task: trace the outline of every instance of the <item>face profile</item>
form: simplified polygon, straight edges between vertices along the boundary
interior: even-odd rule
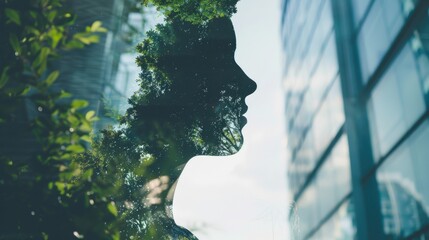
[[[145,142],[154,143],[151,147],[157,150],[168,148],[173,148],[187,159],[197,155],[228,155],[236,153],[241,147],[243,143],[243,137],[241,131],[247,121],[243,115],[247,110],[244,98],[256,90],[256,85],[241,69],[234,60],[234,53],[236,46],[235,34],[231,21],[227,18],[219,18],[202,25],[194,25],[190,23],[179,21],[174,21],[158,26],[156,30],[148,33],[150,39],[144,42],[137,49],[143,54],[137,58],[137,62],[142,68],[140,84],[142,89],[130,100],[133,106],[129,111],[128,117],[132,120],[132,131]]]
[[[141,88],[129,99],[131,105],[123,120],[124,127],[121,132],[136,148],[151,160],[145,167],[144,178],[149,181],[145,185],[145,205],[156,212],[156,221],[160,223],[157,232],[162,235],[185,236],[189,239],[196,239],[189,231],[175,224],[169,209],[173,200],[176,183],[186,163],[193,157],[199,155],[225,156],[237,153],[243,145],[243,136],[241,132],[247,121],[244,115],[248,108],[244,99],[256,90],[256,83],[247,76],[233,59],[236,46],[235,34],[231,20],[227,18],[217,18],[201,24],[194,24],[179,20],[170,20],[148,32],[145,41],[138,46],[139,56],[136,63],[141,67],[139,83]]]

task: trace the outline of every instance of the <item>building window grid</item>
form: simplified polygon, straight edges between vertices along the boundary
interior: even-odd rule
[[[304,21],[303,26],[297,34],[293,34],[291,30],[290,33],[294,35],[291,37],[297,41],[300,40],[299,43],[298,43],[294,41],[290,45],[290,47],[295,46],[297,47],[292,47],[293,51],[288,53],[290,54],[290,59],[289,63],[294,60],[296,53],[301,47],[302,46],[310,46],[310,43],[313,39],[314,32],[316,31],[316,27],[318,23],[317,19],[319,19],[321,15],[324,8],[323,7],[325,3],[329,1],[327,0],[321,0],[319,5],[321,6],[315,8],[317,12],[315,13],[316,17],[314,18],[312,23],[308,24],[307,21],[311,18],[306,18],[305,23]],[[300,38],[301,34],[303,33],[306,26],[310,26],[310,30],[308,36],[308,38],[304,39]],[[304,51],[302,55],[306,57],[309,47],[304,47]],[[286,65],[286,72],[288,69],[289,65]],[[299,66],[301,65],[303,64],[299,64]],[[300,67],[297,68],[300,69]]]
[[[359,32],[359,30],[365,20],[367,15],[370,10],[372,5],[373,5],[374,1],[375,0],[372,0],[370,4],[369,4],[363,17],[360,22],[358,27],[357,28],[357,32]],[[428,116],[428,111],[426,111],[426,113],[416,122],[417,126],[414,128],[417,128],[420,124],[418,123],[419,121],[422,122],[422,119],[426,119]],[[405,137],[405,138],[410,134],[405,133],[403,137]],[[370,172],[372,172],[372,176],[375,173],[376,169]],[[429,226],[425,226],[426,231],[428,227]],[[393,146],[391,150],[394,150],[395,146],[394,148]],[[400,140],[397,142],[399,143],[402,141]],[[384,158],[388,156],[385,156],[381,158]],[[377,168],[378,168],[378,166],[374,166]],[[394,59],[390,60],[393,61],[393,60]],[[379,67],[378,65],[377,69]],[[378,81],[380,79],[379,77]],[[411,128],[410,130],[412,130]]]
[[[292,116],[288,129],[291,130],[293,123],[293,116],[297,115],[302,102],[306,91],[313,75],[317,69],[326,47],[333,32],[333,26],[326,32],[324,37],[320,42],[320,48],[317,49],[317,56],[313,66],[310,66],[309,74],[305,86],[302,91],[297,95],[298,103],[296,104],[298,108],[290,108],[291,99],[290,98],[296,94],[288,94],[288,98],[286,100],[286,110],[289,116]],[[312,41],[312,44],[309,44],[309,47],[305,49],[305,57],[302,59],[308,60],[309,49],[314,48],[315,41]],[[297,66],[294,70],[299,75],[304,61],[300,61]],[[313,40],[317,25],[316,23],[312,30],[312,31],[309,35],[311,39],[308,41]],[[324,9],[322,4],[320,10]],[[290,87],[294,86],[293,83],[291,83],[292,86],[288,86]],[[288,80],[291,81],[291,79]]]
[[[289,1],[289,3],[290,7],[288,7],[287,12],[287,16],[289,16],[290,17],[286,17],[287,23],[286,21],[285,35],[293,36],[288,38],[287,37],[289,43],[286,47],[288,53],[291,57],[292,60],[293,56],[293,52],[294,48],[290,48],[296,44],[294,39],[298,38],[293,34],[298,24],[297,25],[295,21],[291,21],[296,19],[296,17],[299,13],[301,5],[301,1],[295,1]],[[286,66],[286,70],[287,72],[288,68],[290,61],[287,61]]]
[[[289,131],[294,139],[297,141],[297,145],[292,147],[292,159],[294,159],[297,153],[300,149],[306,137],[308,131],[312,126],[315,118],[326,99],[328,94],[335,82],[338,77],[339,72],[336,72],[332,79],[327,82],[323,91],[322,92],[319,100],[317,106],[315,106],[314,111],[310,114],[309,118],[308,125],[301,129],[297,129],[294,125],[295,119],[299,119],[299,118],[302,113],[302,107],[307,98],[309,97],[307,93],[310,87],[310,83],[304,90],[302,95],[298,97],[299,101],[298,108],[299,109],[295,112],[291,114],[295,116],[289,120],[290,127],[289,125]],[[331,34],[326,41],[324,48],[325,49],[328,41],[330,37],[334,37]],[[319,64],[318,63],[314,68],[316,70]],[[294,133],[298,131],[297,135]],[[320,54],[323,55],[324,51]],[[322,57],[320,55],[320,60]],[[311,80],[315,81],[314,79]]]
[[[403,25],[400,30],[395,39],[376,68],[369,78],[372,83],[364,89],[361,95],[361,100],[365,105],[370,99],[370,97],[375,87],[381,80],[383,76],[391,66],[400,52],[405,48],[409,40],[414,36],[404,37],[407,33],[406,29],[409,28],[408,24],[411,20],[412,16],[410,14],[405,20]],[[427,96],[426,96],[426,110],[402,135],[384,155],[377,158],[372,169],[367,172],[363,178],[363,185],[372,177],[374,177],[376,172],[387,159],[400,147],[407,141],[410,137],[429,117],[429,112]],[[429,232],[429,225],[425,225],[419,230],[404,239],[414,239],[428,232]],[[356,32],[359,32],[368,14],[371,10],[372,6],[376,0],[372,0],[368,7],[364,16],[358,25]],[[425,4],[420,1],[418,6],[415,11],[420,13],[413,13],[413,15],[421,14],[422,12],[426,13],[428,9],[428,3]],[[387,228],[392,225],[387,219],[384,223]],[[383,62],[388,65],[383,67]],[[416,61],[419,55],[415,55]],[[415,33],[415,28],[411,30]],[[395,48],[395,44],[400,46]],[[392,55],[392,49],[394,50]]]
[[[318,104],[315,108],[315,111],[311,114],[310,118],[309,123],[303,130],[301,136],[298,141],[298,145],[293,149],[291,149],[292,151],[292,161],[295,161],[295,159],[298,153],[301,149],[304,142],[309,132],[313,126],[313,123],[315,118],[319,112],[328,95],[338,78],[338,72],[333,79],[330,82],[323,93],[321,98]]]
[[[341,137],[344,133],[344,125],[342,125],[336,134],[334,138],[329,144],[320,156],[316,158],[315,165],[312,170],[308,173],[304,183],[299,186],[296,194],[294,194],[294,202],[298,201],[306,190],[307,187],[311,184],[318,172],[325,162],[337,144]]]
[[[330,30],[322,44],[322,48],[321,48],[314,66],[313,67],[311,73],[309,77],[311,80],[311,78],[318,66],[320,62],[320,60],[326,47],[328,41],[331,36],[332,38],[333,32],[333,28],[330,29],[332,30]],[[323,104],[325,97],[326,99],[327,94],[335,81],[336,78],[338,78],[338,71],[333,78],[329,83],[324,92],[320,102],[315,111],[312,115],[312,119],[316,115],[319,110],[320,106]],[[308,85],[300,97],[300,103],[298,103],[298,106],[301,106],[304,100],[306,93],[308,90]],[[310,42],[313,37],[315,29],[317,24],[314,24],[314,25],[309,36],[308,42]],[[323,159],[323,157],[317,161],[320,166],[319,167],[323,164],[324,157]],[[304,52],[305,55],[309,54],[308,53],[309,48],[306,48]],[[329,155],[330,151],[331,150],[327,150],[323,155]],[[310,177],[306,180],[310,180],[307,182],[310,182],[314,178]],[[335,144],[337,140],[333,140],[330,144]],[[311,124],[309,125],[305,131],[309,131],[308,130],[311,126]],[[305,189],[305,185],[301,190],[302,193]],[[291,97],[291,93],[288,93],[289,98]],[[316,173],[317,168],[312,171]],[[298,109],[297,113],[299,113],[301,109]],[[290,103],[290,99],[288,99],[288,103]],[[303,65],[301,61],[301,65],[300,67]],[[319,13],[321,12],[320,10]]]
[[[300,113],[301,107],[313,78],[313,76],[317,69],[324,55],[326,48],[331,37],[333,37],[333,28],[323,41],[322,46],[318,54],[317,59],[314,66],[310,68],[310,73],[308,76],[308,80],[307,78],[305,86],[300,93],[295,96],[298,101],[297,106],[296,108],[290,108],[289,104],[287,104],[286,109],[286,110],[291,117],[288,125],[288,129],[289,131],[293,130],[296,116]],[[337,73],[331,81],[333,81],[336,77],[338,73],[337,71]],[[288,99],[288,103],[290,103],[290,99]],[[300,67],[303,64],[299,64]]]
[[[312,229],[309,233],[308,237],[315,233],[320,226],[321,226],[322,222],[328,221],[331,217],[337,210],[342,204],[345,201],[349,199],[349,196],[346,196],[345,199],[340,202],[330,213],[325,216],[325,220],[321,221],[320,222],[316,224],[316,227]],[[314,118],[328,94],[332,86],[335,81],[334,80],[338,78],[338,71],[335,76],[330,82],[326,88],[321,99],[318,106],[313,114],[312,119]],[[328,34],[325,41],[323,42],[322,47],[320,50],[319,56],[314,67],[313,68],[312,74],[314,73],[318,66],[320,62],[320,59],[324,52],[329,38],[331,37],[333,30],[334,29],[331,29],[330,34]],[[325,159],[327,158],[326,155],[329,155],[333,147],[330,147],[332,148],[328,150],[322,155],[326,156],[321,158],[318,162],[319,166],[319,168],[321,167]],[[307,88],[301,97],[299,105],[300,107],[303,103],[305,95],[308,89],[308,85]],[[314,177],[309,176],[307,180],[308,184],[315,179],[314,178]],[[334,145],[335,145],[338,140],[334,140],[329,144]],[[317,169],[314,169],[313,172],[314,175],[317,174],[318,173]],[[302,187],[301,192],[305,191],[306,186]],[[314,31],[314,29],[312,33],[311,32],[311,37],[313,37]],[[307,129],[311,127],[311,122],[310,125]],[[310,79],[312,78],[311,76]]]
[[[324,155],[325,156],[320,159],[318,169],[314,169],[310,176],[307,179],[307,181],[300,191],[296,196],[298,197],[293,200],[297,203],[298,207],[303,199],[303,196],[308,193],[307,189],[317,192],[318,188],[317,187],[319,183],[319,175],[323,172],[322,169],[328,167],[328,162],[333,161],[331,153],[336,152],[336,146],[340,147],[339,142],[346,136],[341,127],[341,129],[337,135],[338,135]],[[346,191],[334,202],[329,203],[332,205],[329,209],[325,210],[321,214],[319,210],[316,216],[312,215],[313,219],[314,218],[307,230],[304,234],[305,237],[302,239],[308,239],[312,237],[321,227],[335,215],[340,207],[347,201],[351,201],[352,189]],[[294,216],[290,215],[289,217],[290,219]],[[345,145],[348,147],[347,140]],[[315,209],[320,209],[316,207]]]
[[[285,71],[286,72],[290,73],[291,71],[290,66],[293,61],[291,60],[295,60],[293,56],[293,52],[288,50],[287,55],[291,56],[289,57],[289,61],[286,62]],[[308,41],[311,41],[313,33],[314,33],[314,29],[312,29],[310,35],[309,33],[309,37]],[[293,44],[288,44],[286,45],[290,48],[292,48]],[[287,38],[284,38],[285,42],[287,42]],[[292,69],[293,70],[292,73],[296,73],[294,71],[296,70]],[[296,48],[294,47],[293,49],[295,50]],[[320,11],[320,10],[321,9],[317,10]],[[315,21],[317,19],[316,17]]]
[[[297,116],[299,113],[306,94],[313,79],[313,77],[320,64],[325,52],[326,48],[331,37],[333,37],[333,30],[332,28],[330,32],[322,42],[321,48],[318,50],[320,50],[317,55],[315,63],[310,69],[308,77],[304,85],[303,89],[298,96],[299,103],[297,108],[289,115],[293,116]],[[294,117],[292,117],[290,122],[289,125],[289,131],[293,128],[295,121]],[[300,71],[303,65],[302,63],[298,63],[297,71]]]
[[[361,18],[358,23],[354,24],[356,25],[355,34],[355,38],[361,30],[362,27],[367,18],[372,7],[377,0],[370,0],[369,4],[367,5]],[[355,0],[350,0],[353,1],[357,1]],[[358,1],[360,0],[356,0]]]
[[[428,106],[426,110],[402,136],[397,140],[395,144],[392,145],[386,153],[378,158],[374,164],[373,168],[364,176],[364,179],[368,179],[373,176],[378,168],[383,162],[386,159],[414,132],[429,115],[429,111]],[[382,78],[389,68],[387,67],[377,78],[369,77],[374,79],[370,80],[373,82],[371,87],[367,87],[363,91],[361,96],[363,104],[367,104],[373,91],[378,83]],[[400,51],[408,44],[404,42],[401,48],[397,50],[396,54],[394,54],[391,58],[387,60],[389,63],[389,67],[393,63]],[[417,10],[415,14],[418,14],[417,11],[422,11],[427,12],[428,9],[426,5],[426,8]],[[407,28],[406,24],[401,28]],[[407,41],[411,38],[407,38],[403,41]],[[400,31],[399,35],[404,31]],[[380,68],[381,63],[380,65],[376,68]],[[369,11],[370,7],[366,10]],[[406,22],[409,20],[407,18]],[[377,69],[374,71],[377,72]]]
[[[309,45],[313,43],[312,41],[314,38],[314,36],[319,18],[320,18],[322,9],[323,9],[323,5],[322,3],[318,10],[318,15],[315,19],[315,23],[314,23],[308,38],[307,43]],[[319,53],[317,59],[321,59],[320,58],[323,53],[323,46],[325,45],[329,38],[329,36],[325,36],[327,37],[322,41],[322,48],[321,48]],[[290,104],[290,100],[291,94],[288,94],[287,98],[286,99],[286,109],[291,109],[289,108]],[[285,68],[287,72],[290,67],[290,65],[294,57],[295,56],[291,55],[289,63],[288,62]],[[297,67],[295,69],[297,73],[301,70],[302,62],[299,62]],[[317,67],[318,66],[310,66],[310,72],[314,72]],[[307,58],[308,52],[308,50],[304,52],[304,57],[302,58]],[[311,74],[307,77],[311,78]],[[326,0],[322,1],[326,3]],[[291,43],[290,46],[294,46]],[[288,79],[289,82],[292,79]],[[289,114],[292,116],[295,114]],[[316,60],[317,64],[318,60]],[[334,29],[330,30],[333,31],[333,30]]]
[[[351,204],[352,200],[351,201],[352,194],[351,192],[345,196],[342,200],[337,203],[333,209],[328,212],[316,226],[307,233],[303,239],[312,239],[314,238],[316,240],[319,234],[323,231],[323,227],[327,225],[328,222],[332,220],[342,207],[346,204]],[[326,238],[321,238],[324,239]]]

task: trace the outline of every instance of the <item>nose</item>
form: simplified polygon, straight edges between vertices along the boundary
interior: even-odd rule
[[[247,80],[246,81],[248,86],[247,87],[248,92],[247,95],[249,95],[256,91],[257,87],[257,85],[255,81],[254,81],[246,75],[245,76]]]
[[[242,69],[240,68],[242,74],[241,87],[243,89],[243,93],[247,96],[253,93],[257,89],[257,85],[255,81],[254,81],[246,75]]]

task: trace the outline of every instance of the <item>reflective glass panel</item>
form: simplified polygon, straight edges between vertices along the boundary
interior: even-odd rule
[[[299,175],[296,181],[298,185],[303,183],[307,175],[314,167],[323,152],[332,140],[339,129],[344,122],[344,116],[341,93],[339,79],[336,80],[328,91],[326,98],[323,102],[319,110],[314,117],[313,124],[306,134],[304,139],[302,138],[304,129],[296,127],[289,133],[289,147],[292,151],[296,151],[296,155],[294,160],[293,171],[299,171],[294,173],[288,173],[295,176]]]
[[[351,186],[350,163],[347,137],[343,135],[332,151],[330,155],[317,174],[316,182],[318,194],[318,202],[321,216],[324,217],[351,191]]]
[[[343,204],[331,218],[309,239],[314,240],[351,240],[355,239],[356,233],[356,227],[354,223],[354,211],[353,206],[349,200]]]
[[[382,211],[384,222],[384,229],[387,235],[393,238],[400,238],[408,236],[427,224],[429,224],[429,190],[428,186],[429,180],[429,176],[427,172],[429,168],[429,160],[428,162],[429,150],[428,146],[429,140],[429,121],[426,121],[416,132],[412,137],[408,140],[386,160],[377,172],[377,179],[380,191]]]
[[[317,173],[312,183],[310,183],[299,200],[297,205],[299,218],[302,225],[302,237],[304,237],[317,226],[328,213],[333,210],[336,205],[351,191],[351,184],[350,165],[347,139],[345,135],[343,135],[321,167]],[[302,172],[301,172],[301,174],[307,174]]]
[[[373,108],[370,113],[371,125],[373,129],[373,135],[374,151],[377,158],[385,153],[390,149],[418,118],[422,115],[426,108],[419,78],[419,74],[417,70],[417,65],[414,52],[412,48],[411,44],[407,44],[389,69],[382,78],[373,91],[369,105]]]
[[[358,25],[362,19],[363,16],[368,7],[371,0],[352,0],[352,3],[354,15],[355,25]]]
[[[336,80],[334,84],[331,88],[320,110],[314,119],[312,127],[314,131],[314,143],[316,151],[318,156],[323,152],[336,134],[343,123],[345,118],[344,115],[342,97],[339,80]]]
[[[370,76],[374,71],[387,51],[394,38],[395,38],[404,22],[404,14],[399,1],[393,0],[378,0],[374,2],[358,36],[358,43],[363,80],[367,82]]]

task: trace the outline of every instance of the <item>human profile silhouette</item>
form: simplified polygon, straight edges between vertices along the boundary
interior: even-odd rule
[[[148,38],[137,47],[141,55],[136,60],[142,71],[140,77],[140,90],[130,99],[131,107],[128,111],[125,118],[128,124],[127,133],[142,142],[146,151],[152,154],[156,160],[148,168],[147,173],[152,180],[146,186],[148,199],[144,203],[153,208],[159,208],[161,213],[166,204],[171,204],[174,193],[175,183],[187,162],[193,157],[199,155],[225,156],[239,152],[244,140],[241,131],[247,121],[243,115],[248,109],[244,99],[256,90],[256,83],[245,74],[235,61],[234,56],[236,41],[233,25],[229,18],[217,18],[200,24],[194,24],[179,20],[171,20],[148,33]],[[190,232],[174,224],[171,216],[167,213],[164,219],[167,231],[190,237]]]

